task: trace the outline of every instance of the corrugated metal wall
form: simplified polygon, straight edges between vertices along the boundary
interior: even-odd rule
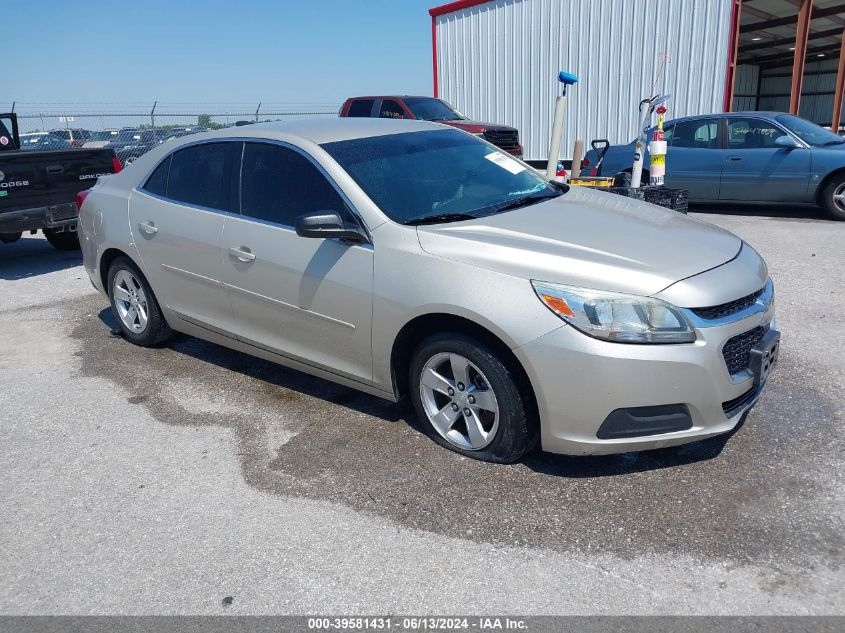
[[[734,85],[734,98],[732,107],[732,111],[744,111],[755,110],[756,106],[758,85],[758,80],[760,72],[759,67],[755,65],[739,65],[736,69],[736,75]]]
[[[558,69],[578,74],[579,83],[570,90],[561,156],[570,157],[575,139],[607,138],[614,143],[630,141],[636,134],[638,101],[650,94],[661,50],[670,53],[671,59],[655,90],[672,94],[668,117],[722,111],[731,18],[731,0],[496,0],[436,18],[439,95],[472,118],[512,125],[519,128],[528,160],[547,158],[551,119],[555,98],[559,94]],[[633,69],[632,60],[642,65]]]

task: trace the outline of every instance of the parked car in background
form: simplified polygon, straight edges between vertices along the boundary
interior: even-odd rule
[[[154,147],[164,142],[169,134],[167,130],[156,129],[152,130],[127,129],[122,131],[110,142],[103,146],[114,151],[123,166],[129,165],[136,159]]]
[[[20,135],[20,149],[27,151],[37,150],[66,149],[73,149],[69,142],[60,136],[47,132],[34,132]]]
[[[15,114],[0,114],[0,242],[7,243],[18,241],[24,232],[42,230],[49,243],[59,250],[70,250],[80,248],[76,233],[78,213],[76,197],[80,191],[88,188],[100,177],[121,170],[113,151],[104,149],[71,149],[67,140],[55,137],[64,147],[49,147],[37,152],[24,149],[25,145],[37,145],[43,142],[54,143],[52,139],[43,140],[51,133],[37,133],[34,141],[17,137],[17,120]]]
[[[498,124],[478,122],[469,119],[443,100],[431,97],[411,96],[368,96],[350,98],[345,101],[339,113],[340,117],[357,117],[415,119],[436,122],[451,126],[473,134],[517,157],[522,158],[523,149],[520,143],[518,130],[512,127]]]
[[[104,147],[116,138],[120,131],[116,129],[110,129],[112,130],[96,131],[89,132],[89,138],[83,145],[84,148],[93,148]]]
[[[90,133],[86,130],[77,128],[62,128],[58,129],[50,130],[50,133],[65,139],[73,148],[81,148],[83,145],[89,138]]]
[[[468,134],[429,122],[376,119],[336,119],[257,124],[178,139],[153,149],[124,172],[100,181],[86,196],[79,212],[83,263],[93,285],[108,296],[117,323],[128,342],[155,346],[177,330],[392,400],[410,399],[426,432],[440,444],[469,457],[498,462],[514,462],[539,443],[548,451],[578,454],[616,453],[682,444],[733,430],[760,395],[776,360],[779,336],[774,323],[773,287],[764,260],[738,237],[717,227],[647,203],[551,182],[508,154]],[[125,360],[127,372],[143,371],[141,356]]]
[[[665,186],[689,190],[690,201],[702,202],[819,204],[834,219],[845,220],[845,139],[811,122],[791,114],[772,112],[737,112],[680,118],[665,123],[664,134],[668,145]],[[601,164],[598,175],[611,176],[624,171],[630,172],[634,149],[634,141],[626,145],[611,146]],[[585,156],[583,173],[589,174],[597,159],[596,153],[591,149]],[[646,152],[643,180],[647,183],[649,158]]]

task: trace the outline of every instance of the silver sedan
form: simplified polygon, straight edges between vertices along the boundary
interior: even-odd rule
[[[776,361],[779,337],[774,320],[773,287],[764,262],[752,248],[725,230],[641,202],[546,181],[525,164],[472,135],[433,123],[369,119],[340,119],[257,125],[190,136],[155,148],[120,173],[101,179],[80,205],[80,235],[86,269],[94,286],[106,294],[126,340],[153,347],[177,330],[395,401],[409,399],[429,436],[447,448],[483,460],[511,463],[539,444],[547,451],[574,454],[611,453],[676,445],[730,431],[758,398]]]

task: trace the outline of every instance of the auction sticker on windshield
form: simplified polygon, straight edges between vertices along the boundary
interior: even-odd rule
[[[525,170],[525,167],[517,161],[503,154],[496,152],[485,155],[485,158],[513,174],[517,174]]]

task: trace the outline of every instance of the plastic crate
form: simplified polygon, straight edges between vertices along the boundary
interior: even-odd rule
[[[644,186],[635,189],[628,187],[612,187],[602,190],[620,195],[640,200],[686,214],[688,210],[688,191],[683,189],[677,189],[660,186]]]

